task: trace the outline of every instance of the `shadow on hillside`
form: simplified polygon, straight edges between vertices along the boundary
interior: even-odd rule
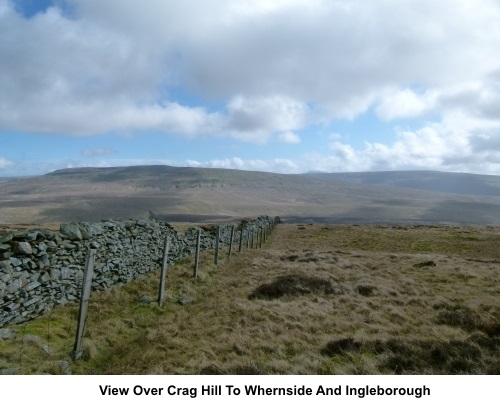
[[[490,225],[500,226],[500,203],[476,202],[449,200],[437,202],[429,206],[413,207],[409,204],[405,206],[402,201],[392,200],[386,200],[387,205],[368,205],[358,206],[344,213],[327,216],[303,216],[299,215],[293,216],[281,216],[283,223],[340,224],[373,225],[418,224],[427,225],[440,224],[473,225],[481,226]],[[420,214],[414,213],[421,210]]]
[[[88,197],[84,199],[77,199],[69,198],[64,201],[60,200],[53,202],[59,206],[44,209],[39,213],[43,221],[50,222],[92,222],[99,221],[105,219],[151,218],[150,212],[153,210],[163,210],[169,207],[174,207],[182,204],[182,199],[177,197],[153,197],[148,196],[144,197]]]
[[[447,200],[436,204],[422,214],[422,219],[428,222],[449,222],[464,225],[500,225],[500,220],[499,216],[500,208],[500,203],[474,202],[468,202],[451,200]]]

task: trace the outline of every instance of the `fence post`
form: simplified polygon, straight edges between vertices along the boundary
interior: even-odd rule
[[[231,258],[233,242],[234,237],[235,225],[233,224],[231,228],[230,239],[230,243],[228,257]]]
[[[196,251],[195,259],[194,274],[194,278],[196,278],[198,277],[199,259],[200,250],[201,234],[201,229],[199,229],[198,232],[197,236]]]
[[[215,251],[214,264],[217,265],[218,265],[219,253],[220,235],[220,225],[217,225],[216,238],[216,247]]]
[[[242,250],[243,237],[244,225],[242,225],[240,235],[239,243],[239,247],[238,251],[241,252]]]
[[[163,252],[163,257],[160,278],[160,283],[158,299],[158,305],[161,306],[163,305],[165,285],[165,280],[167,272],[168,260],[169,247],[170,243],[170,239],[168,235],[167,235],[165,239],[164,247]]]
[[[77,331],[74,347],[70,357],[75,361],[81,357],[83,353],[83,337],[85,330],[88,307],[88,303],[90,296],[90,294],[96,250],[92,249],[89,249],[86,256],[86,260],[84,274],[82,282],[82,290],[80,302]]]
[[[259,241],[259,248],[262,248],[262,242],[263,228],[262,227],[260,228],[259,229],[260,236]]]

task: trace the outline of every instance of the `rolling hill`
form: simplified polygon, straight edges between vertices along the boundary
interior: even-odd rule
[[[132,166],[128,167],[63,169],[45,175],[0,182],[0,223],[8,224],[25,223],[53,223],[77,221],[96,221],[106,218],[140,218],[151,217],[173,221],[205,222],[265,214],[279,215],[287,222],[394,224],[398,223],[500,225],[500,176],[491,176],[425,171],[356,173],[316,173],[289,175],[251,171],[163,166]]]
[[[491,176],[463,173],[452,173],[432,171],[388,171],[384,172],[335,173],[312,173],[308,175],[317,179],[353,182],[361,184],[380,185],[388,185],[390,186],[456,194],[469,195],[500,196],[500,176]]]

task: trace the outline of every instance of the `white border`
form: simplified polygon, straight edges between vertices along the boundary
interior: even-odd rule
[[[0,376],[1,397],[3,403],[24,403],[31,400],[38,405],[60,403],[72,403],[93,405],[104,404],[142,404],[218,404],[237,401],[237,405],[246,404],[284,404],[309,402],[311,404],[349,404],[353,403],[374,404],[394,404],[423,403],[427,404],[470,403],[477,400],[481,405],[490,404],[499,404],[500,398],[498,387],[500,380],[497,376],[173,376],[169,375],[157,376]],[[373,387],[395,388],[426,387],[430,390],[430,394],[422,397],[393,395],[393,396],[368,395],[362,398],[352,395],[348,396],[345,391],[347,386],[356,388]],[[312,389],[313,395],[286,395],[282,396],[258,395],[245,395],[245,385],[259,385],[265,388],[289,388],[305,386]],[[100,386],[107,385],[116,388],[129,388],[128,395],[102,395]],[[146,388],[163,388],[161,395],[136,395],[132,392],[137,385]],[[341,387],[342,395],[326,396],[316,395],[316,390],[320,386],[334,388]],[[223,387],[221,395],[201,395],[201,387],[210,385]],[[173,385],[188,395],[169,395],[167,391]],[[227,386],[232,386],[242,389],[240,395],[229,395]]]

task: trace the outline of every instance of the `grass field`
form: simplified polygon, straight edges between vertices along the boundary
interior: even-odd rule
[[[0,369],[17,369],[20,374],[61,373],[61,360],[69,362],[73,374],[500,374],[500,227],[474,227],[303,225],[284,225],[279,225],[261,250],[244,250],[214,266],[211,252],[203,252],[199,280],[192,279],[193,259],[187,259],[170,268],[167,280],[167,299],[164,306],[144,302],[144,295],[156,299],[159,274],[155,271],[145,279],[101,293],[94,293],[91,298],[83,358],[73,364],[69,357],[76,329],[77,306],[71,305],[58,308],[35,321],[9,328],[17,330],[16,340],[0,341]]]

